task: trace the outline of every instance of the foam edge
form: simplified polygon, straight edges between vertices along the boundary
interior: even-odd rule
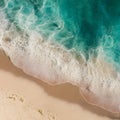
[[[101,54],[96,58],[92,59],[87,62],[83,60],[82,55],[78,61],[75,57],[74,58],[72,53],[66,50],[61,46],[56,45],[53,43],[43,40],[43,38],[37,33],[33,31],[28,31],[29,36],[24,33],[20,32],[19,33],[15,27],[16,26],[11,25],[11,27],[7,28],[8,24],[9,24],[4,17],[0,17],[5,19],[5,20],[1,19],[0,23],[4,22],[4,24],[0,29],[0,43],[2,48],[5,52],[10,58],[13,64],[24,71],[24,72],[28,74],[44,81],[50,84],[59,84],[63,83],[68,82],[79,87],[80,87],[81,91],[84,96],[89,102],[101,107],[111,112],[116,113],[116,112],[120,113],[120,102],[119,104],[120,96],[119,98],[120,92],[119,90],[120,86],[120,77],[119,73],[117,73],[109,63],[105,62],[105,61]]]

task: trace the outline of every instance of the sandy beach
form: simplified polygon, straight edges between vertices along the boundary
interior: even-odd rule
[[[79,92],[78,88],[73,86],[69,84],[58,85],[56,86],[51,86],[41,81],[29,76],[25,74],[20,70],[13,66],[8,57],[7,58],[1,50],[0,55],[0,120],[112,120],[112,119],[109,113],[100,109],[90,105],[86,103],[80,95]]]

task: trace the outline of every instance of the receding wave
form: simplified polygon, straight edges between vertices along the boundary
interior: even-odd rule
[[[97,97],[101,99],[104,97],[104,102],[109,104],[112,103],[111,106],[115,106],[118,111],[119,104],[116,99],[117,97],[119,100],[120,76],[119,72],[120,68],[120,28],[119,29],[120,23],[120,2],[111,0],[90,0],[92,1],[84,0],[0,0],[0,46],[6,53],[10,58],[13,63],[18,67],[24,70],[25,72],[52,84],[59,83],[69,82],[80,87],[84,86],[87,90],[89,86],[89,91]],[[100,95],[97,93],[101,93]],[[108,98],[105,96],[109,96]]]

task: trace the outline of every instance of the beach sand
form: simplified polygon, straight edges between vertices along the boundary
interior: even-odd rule
[[[51,86],[41,81],[29,76],[25,74],[20,70],[13,66],[8,57],[7,58],[1,50],[0,55],[0,120],[111,120],[113,119],[110,113],[107,112],[95,107],[90,105],[85,102],[79,93],[79,92],[78,88],[69,84],[64,84],[55,86]]]

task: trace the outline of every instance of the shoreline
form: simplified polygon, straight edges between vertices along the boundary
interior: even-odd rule
[[[92,107],[83,102],[82,99],[79,94],[77,87],[75,87],[69,84],[66,84],[54,86],[47,85],[47,84],[31,77],[25,74],[20,70],[13,66],[9,59],[5,55],[3,52],[0,52],[0,62],[1,60],[0,67],[0,79],[1,77],[0,81],[0,92],[3,91],[4,97],[5,98],[6,97],[5,93],[7,93],[7,97],[12,95],[13,94],[18,94],[18,100],[20,96],[24,99],[23,103],[16,99],[17,100],[16,104],[14,100],[10,99],[8,107],[4,107],[4,103],[0,105],[1,107],[3,106],[5,111],[1,111],[2,117],[0,114],[0,118],[3,117],[3,119],[1,120],[6,120],[7,118],[11,113],[11,107],[14,107],[15,111],[14,113],[19,111],[24,111],[25,109],[26,108],[23,109],[22,105],[26,106],[26,102],[29,107],[27,111],[32,111],[36,112],[40,107],[42,109],[45,117],[41,117],[44,120],[48,119],[48,116],[52,114],[54,117],[55,115],[55,120],[67,120],[65,119],[74,120],[72,119],[80,120],[78,119],[87,120],[91,120],[95,119],[100,120],[113,120],[104,116],[108,116],[110,117],[111,115],[100,109]],[[20,119],[24,120],[24,115],[25,113],[21,114],[17,114],[19,118],[15,119],[14,115],[12,117],[13,120],[18,120]],[[36,117],[40,119],[38,116],[40,115],[35,113]],[[7,101],[1,97],[2,101]],[[30,113],[29,112],[25,115],[30,115]],[[31,107],[35,109],[31,110]],[[33,120],[35,119],[30,119]]]

